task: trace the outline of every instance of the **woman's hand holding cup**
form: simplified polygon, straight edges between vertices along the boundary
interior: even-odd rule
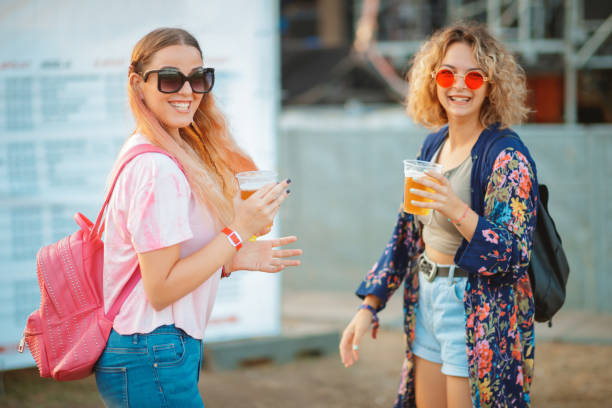
[[[429,191],[418,189],[411,189],[411,193],[424,198],[424,201],[416,200],[411,202],[412,206],[423,208],[434,209],[451,220],[460,218],[465,208],[465,204],[457,195],[454,191],[448,179],[438,172],[429,170],[425,172],[425,176],[416,181],[429,190]]]
[[[288,186],[291,181],[287,179],[279,183],[268,183],[258,190],[245,200],[234,200],[235,214],[234,220],[230,226],[233,230],[237,231],[243,239],[255,235],[260,235],[269,230],[274,218],[280,207],[281,203],[285,200],[289,193]]]

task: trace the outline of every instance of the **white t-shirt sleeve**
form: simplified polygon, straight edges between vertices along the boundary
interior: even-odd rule
[[[136,252],[146,252],[174,245],[194,237],[189,222],[189,210],[191,194],[191,190],[185,176],[176,164],[167,156],[157,153],[146,153],[134,159],[129,169],[125,169],[128,183],[132,192],[129,196],[129,201],[127,217],[127,229],[131,236],[132,244]]]

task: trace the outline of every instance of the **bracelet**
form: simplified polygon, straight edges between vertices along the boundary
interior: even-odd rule
[[[376,309],[370,305],[366,304],[362,304],[359,308],[359,310],[364,309],[366,309],[372,313],[372,324],[373,322],[372,337],[374,339],[376,339],[377,333],[379,326],[379,318],[378,318]]]
[[[448,221],[456,225],[460,225],[460,222],[464,220],[468,214],[469,206],[470,205],[466,204],[466,207],[464,212],[462,216],[457,220],[453,220],[449,218],[448,217]]]
[[[241,249],[243,240],[237,232],[232,230],[226,227],[222,229],[222,231],[226,236],[231,245],[235,247],[237,251]]]

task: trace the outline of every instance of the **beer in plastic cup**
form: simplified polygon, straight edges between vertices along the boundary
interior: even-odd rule
[[[237,179],[240,187],[241,200],[246,200],[259,189],[266,185],[277,181],[278,175],[276,171],[260,170],[255,171],[249,171],[236,174]],[[251,241],[255,240],[255,236],[250,238]]]
[[[409,190],[413,188],[430,192],[434,192],[435,191],[413,180],[426,176],[424,172],[427,170],[437,171],[438,173],[442,173],[443,167],[439,164],[431,162],[416,160],[403,160],[405,179],[404,188],[404,212],[405,212],[417,215],[428,215],[431,211],[431,209],[418,207],[412,205],[411,202],[413,200],[421,202],[432,202],[433,200],[411,193]],[[429,179],[437,182],[437,180],[429,176]]]
[[[274,171],[259,170],[255,171],[249,171],[236,174],[236,177],[239,183],[241,194],[241,199],[244,200],[248,199],[253,193],[267,184],[277,181],[278,174]]]

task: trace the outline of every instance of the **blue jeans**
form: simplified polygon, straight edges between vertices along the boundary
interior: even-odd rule
[[[145,407],[149,408],[160,407],[204,407],[198,388],[198,384],[202,361],[202,342],[189,336],[182,330],[172,325],[159,327],[150,333],[144,334],[121,335],[112,329],[105,349],[94,368],[98,391],[107,407]]]

